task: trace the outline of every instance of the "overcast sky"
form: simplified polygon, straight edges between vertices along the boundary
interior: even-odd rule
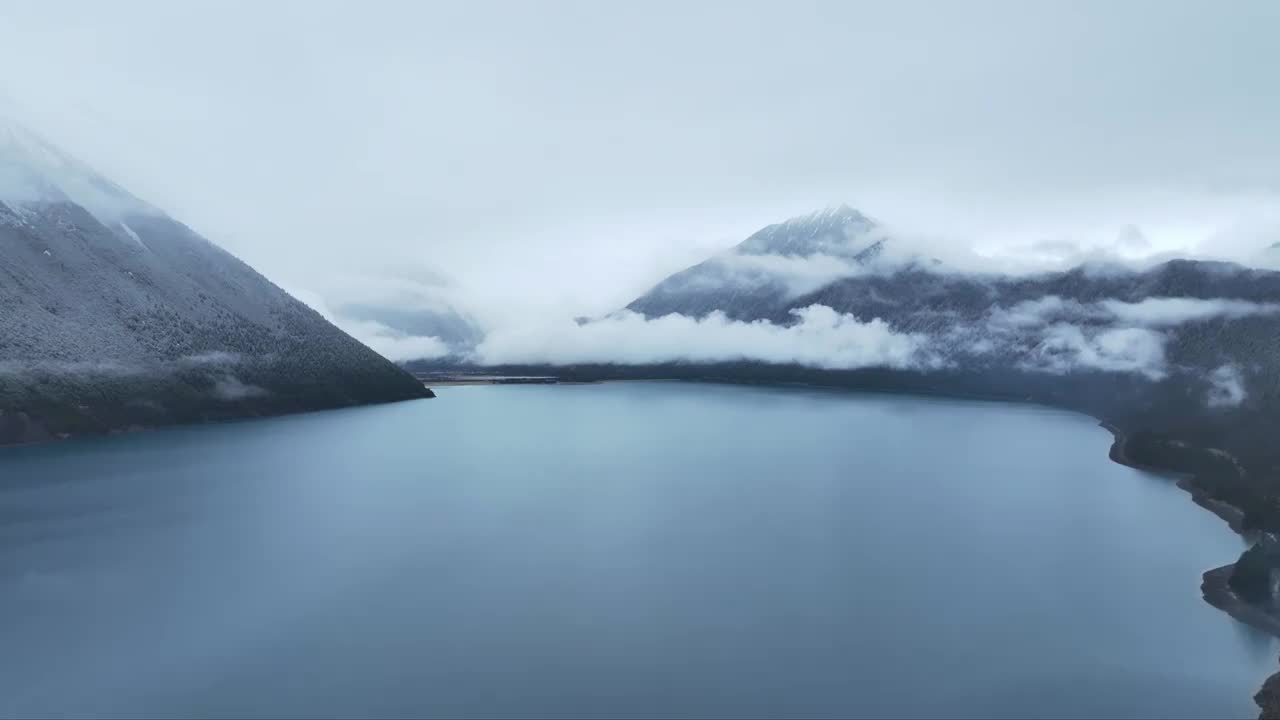
[[[1054,240],[1102,242],[1135,223],[1159,250],[1227,243],[1234,251],[1264,242],[1280,222],[1280,2],[830,2],[384,2],[73,2],[8,0],[0,8],[0,86],[11,111],[56,142],[286,285],[323,293],[349,273],[444,274],[479,311],[596,313],[624,303],[664,275],[740,239],[764,223],[845,201],[905,231],[987,248]]]

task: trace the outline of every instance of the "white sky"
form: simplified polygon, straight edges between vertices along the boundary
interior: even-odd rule
[[[1087,245],[1112,241],[1126,224],[1138,225],[1156,250],[1186,248],[1244,254],[1280,238],[1280,7],[1273,0],[1120,2],[538,2],[76,2],[8,0],[0,8],[0,92],[23,120],[133,191],[231,250],[283,285],[322,292],[351,273],[404,275],[429,269],[453,278],[457,296],[483,315],[600,312],[623,304],[665,275],[778,219],[840,201],[937,243],[994,249],[1060,240]]]

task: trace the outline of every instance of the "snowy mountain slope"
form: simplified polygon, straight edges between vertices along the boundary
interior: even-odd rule
[[[955,271],[935,262],[864,262],[803,292],[777,292],[786,283],[765,273],[750,279],[717,277],[705,263],[668,278],[628,307],[650,320],[672,313],[700,318],[715,311],[742,322],[764,321],[778,327],[796,327],[799,309],[821,306],[864,322],[882,321],[898,337],[919,338],[916,368],[907,372],[864,369],[843,374],[827,365],[810,368],[769,368],[742,361],[730,369],[704,370],[718,377],[779,378],[798,381],[1029,399],[1088,412],[1146,438],[1142,445],[1159,464],[1191,447],[1228,453],[1243,470],[1213,471],[1213,494],[1249,509],[1251,521],[1280,529],[1280,495],[1274,479],[1280,475],[1280,455],[1274,451],[1274,438],[1280,431],[1280,273],[1221,262],[1174,260],[1150,268],[1092,265],[1025,276]],[[812,245],[790,241],[799,227],[802,237],[840,237],[828,229],[809,231],[813,219],[800,219],[762,230],[750,242],[754,252],[785,248],[793,252],[810,252]],[[843,212],[847,225],[862,231],[854,212]],[[877,238],[878,248],[892,247],[893,240]]]
[[[224,250],[18,127],[0,125],[0,443],[129,427],[268,414],[428,396],[429,391],[393,365],[342,332]]]
[[[1223,366],[1261,390],[1274,387],[1280,366],[1280,273],[1215,262],[1176,260],[1143,270],[1114,266],[1086,266],[1067,271],[1018,276],[953,271],[938,263],[885,260],[885,249],[893,244],[867,216],[843,206],[764,228],[731,251],[668,278],[627,307],[650,318],[673,313],[699,318],[717,310],[733,320],[794,324],[797,310],[818,304],[863,320],[882,319],[896,332],[927,337],[929,352],[944,364],[977,369],[1029,369],[1058,374],[1073,369],[1131,372],[1154,379],[1182,369],[1207,379]],[[795,267],[784,261],[803,259],[811,269],[820,258],[848,258],[825,277],[814,271],[812,286],[798,291],[795,282],[782,273]],[[744,256],[767,257],[774,263],[750,275],[723,270]]]
[[[159,210],[149,205],[15,121],[0,115],[0,201],[15,209],[34,202],[58,203],[67,202],[80,206],[108,225],[124,215],[161,214]]]
[[[650,316],[660,316],[674,312],[699,318],[714,310],[720,310],[733,319],[752,319],[772,314],[796,297],[815,290],[838,278],[860,273],[879,258],[885,247],[886,235],[876,222],[847,206],[823,210],[763,228],[735,247],[670,277],[629,305],[628,309]]]

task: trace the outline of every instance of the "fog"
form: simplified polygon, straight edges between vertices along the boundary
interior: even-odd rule
[[[681,361],[706,362],[747,360],[830,369],[850,369],[866,367],[923,368],[931,362],[923,352],[926,338],[920,335],[894,332],[884,321],[875,319],[865,322],[820,304],[792,311],[797,321],[785,327],[765,321],[743,322],[730,320],[717,311],[699,320],[676,314],[650,319],[626,310],[588,323],[567,322],[505,326],[488,335],[477,349],[478,360],[486,364],[542,363],[610,363],[651,364]]]
[[[1244,379],[1238,367],[1231,365],[1223,365],[1212,372],[1209,377],[1211,383],[1211,387],[1207,402],[1210,407],[1232,407],[1240,405],[1245,399],[1247,395]]]
[[[286,283],[304,286],[314,277],[413,262],[457,278],[470,295],[578,312],[609,308],[710,248],[725,247],[764,223],[840,200],[897,223],[982,247],[1059,240],[1089,247],[1137,225],[1156,248],[1190,247],[1276,218],[1270,203],[1280,189],[1280,93],[1275,92],[1277,5],[1262,0],[1224,8],[1214,3],[729,3],[613,5],[586,3],[338,3],[9,3],[0,14],[0,49],[6,94],[27,121],[124,185]]]
[[[1052,295],[1006,307],[997,306],[975,321],[952,320],[948,331],[934,334],[896,331],[881,319],[861,319],[818,304],[792,311],[795,321],[786,326],[763,321],[734,321],[717,311],[697,320],[677,313],[651,318],[626,310],[588,321],[553,320],[507,325],[492,331],[475,350],[474,359],[484,365],[534,364],[718,362],[746,360],[827,369],[877,367],[924,370],[970,364],[973,359],[996,354],[1020,358],[1020,369],[1057,374],[1088,370],[1137,374],[1153,381],[1165,378],[1169,371],[1165,351],[1169,331],[1181,325],[1221,317],[1235,318],[1280,312],[1280,306],[1226,299],[1148,298],[1136,303],[1110,300],[1084,304]],[[1214,389],[1207,402],[1212,406],[1238,405],[1247,394],[1238,368],[1222,365],[1207,376]]]
[[[219,401],[230,402],[269,395],[269,391],[256,385],[246,383],[236,376],[237,367],[253,362],[235,353],[217,351],[179,357],[170,361],[124,362],[113,360],[79,361],[61,361],[44,358],[20,361],[0,360],[0,381],[14,381],[27,385],[57,384],[72,380],[99,384],[127,378],[131,379],[171,377],[174,373],[189,373],[193,370],[204,370],[212,384],[206,393]]]
[[[438,338],[388,328],[346,307],[441,305],[459,308],[486,329],[504,330],[617,310],[668,274],[731,246],[765,224],[844,201],[875,217],[916,250],[969,268],[1010,270],[1191,255],[1269,262],[1261,250],[1280,238],[1280,97],[1275,77],[1280,6],[1272,2],[814,3],[810,2],[594,3],[55,2],[7,2],[0,12],[3,108],[134,194],[199,230],[394,360],[439,353]],[[821,258],[784,269],[801,292],[844,268]]]
[[[990,314],[989,325],[997,330],[1005,328],[1023,329],[1060,321],[1088,321],[1160,328],[1168,328],[1191,322],[1223,317],[1234,319],[1255,315],[1271,315],[1280,313],[1280,305],[1221,298],[1210,299],[1151,297],[1138,302],[1127,302],[1113,299],[1087,304],[1050,295],[1035,300],[1022,302],[1007,308],[997,308]]]

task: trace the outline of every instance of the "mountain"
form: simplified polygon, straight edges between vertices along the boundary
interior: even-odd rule
[[[1090,264],[1065,271],[1013,276],[958,271],[938,263],[888,259],[895,242],[860,212],[842,207],[768,226],[729,252],[667,278],[627,307],[651,319],[673,313],[699,318],[715,312],[740,321],[767,321],[783,327],[799,323],[797,311],[819,305],[866,322],[878,318],[893,332],[920,339],[917,367],[903,371],[765,367],[742,363],[713,370],[720,377],[740,375],[758,381],[769,378],[1034,400],[1094,414],[1129,436],[1129,452],[1150,464],[1202,471],[1201,485],[1213,496],[1245,509],[1248,524],[1280,531],[1280,455],[1272,443],[1280,433],[1280,273],[1221,262],[1174,260],[1146,269]],[[803,268],[814,281],[806,287],[793,279]],[[745,257],[753,272],[736,272]]]
[[[370,303],[352,302],[335,305],[334,309],[341,317],[363,323],[375,323],[405,337],[432,337],[438,339],[451,353],[458,354],[471,350],[484,336],[473,320],[454,307],[424,308],[391,307]]]
[[[400,267],[367,271],[332,280],[329,285],[316,288],[327,299],[326,306],[335,323],[394,361],[462,355],[471,351],[483,336],[476,321],[454,302],[458,289],[449,278],[432,269],[420,267]]]
[[[416,380],[344,333],[232,255],[18,125],[0,122],[0,444],[184,422],[227,419],[427,397],[431,394]]]
[[[449,280],[435,271],[418,266],[396,268],[376,268],[336,275],[305,288],[289,287],[290,293],[340,328],[383,356],[398,363],[466,356],[483,338],[483,334],[475,320],[453,301],[457,289]]]
[[[700,317],[719,309],[732,319],[748,320],[767,316],[786,304],[789,298],[817,289],[837,278],[855,273],[879,259],[885,247],[886,235],[876,222],[847,206],[839,206],[771,225],[755,233],[737,246],[668,278],[628,306],[630,310],[649,316],[659,316],[674,313]]]
[[[863,320],[881,319],[895,332],[925,337],[934,365],[976,369],[1039,370],[1056,376],[1071,368],[1134,373],[1151,381],[1175,373],[1196,373],[1206,378],[1225,367],[1247,379],[1247,385],[1269,393],[1274,370],[1280,373],[1280,273],[1219,262],[1173,260],[1142,271],[1116,265],[1085,265],[1068,271],[1021,275],[962,272],[893,252],[893,242],[874,221],[846,205],[766,227],[731,250],[667,278],[626,308],[651,319],[674,313],[698,319],[716,311],[735,321],[766,321],[783,326],[797,323],[797,311],[817,305]],[[1257,399],[1251,395],[1239,399],[1241,404]]]
[[[843,205],[768,226],[731,249],[665,279],[617,314],[552,327],[547,338],[522,332],[487,338],[471,360],[414,363],[414,370],[426,376],[462,372],[559,377],[566,380],[677,379],[809,385],[1036,402],[1092,414],[1117,433],[1116,456],[1127,462],[1195,475],[1189,485],[1203,502],[1238,508],[1241,527],[1280,532],[1280,388],[1280,273],[1223,262],[1176,260],[1145,268],[1096,263],[1056,272],[1004,274],[957,269],[899,246],[878,221]],[[1123,234],[1131,246],[1144,243],[1136,228]]]

